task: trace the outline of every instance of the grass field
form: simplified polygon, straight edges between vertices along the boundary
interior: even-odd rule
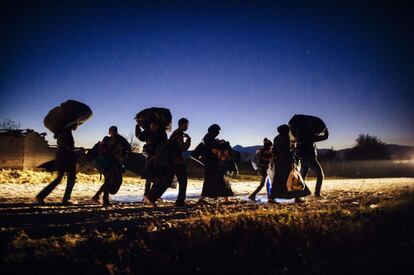
[[[245,274],[351,274],[355,273],[374,274],[406,273],[406,268],[411,268],[410,261],[414,251],[414,178],[374,179],[329,179],[325,181],[323,189],[328,199],[320,200],[309,197],[304,204],[272,204],[248,202],[245,198],[258,183],[239,179],[232,184],[237,197],[228,205],[212,200],[210,205],[197,205],[196,200],[201,184],[200,180],[190,180],[188,206],[181,208],[172,207],[176,190],[169,190],[159,208],[153,209],[141,203],[143,181],[135,178],[126,178],[119,193],[111,198],[115,202],[111,208],[105,208],[91,203],[89,199],[99,186],[99,176],[80,175],[73,193],[74,205],[66,206],[59,204],[64,188],[64,183],[53,193],[45,206],[33,205],[33,196],[52,178],[52,174],[30,171],[1,171],[0,176],[0,267],[3,274],[157,274],[161,273],[210,274],[228,273]],[[312,180],[309,184],[312,191],[314,185]]]

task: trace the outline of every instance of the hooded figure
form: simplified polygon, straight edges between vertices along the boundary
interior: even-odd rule
[[[273,202],[273,199],[278,198],[284,198],[288,199],[293,198],[297,198],[309,195],[310,193],[309,189],[305,186],[305,190],[295,191],[287,191],[287,181],[291,170],[294,163],[294,159],[291,150],[289,134],[290,129],[288,125],[284,124],[277,128],[279,135],[275,137],[272,152],[274,156],[275,174],[272,180],[272,189],[271,194],[269,198],[269,202]]]
[[[233,196],[233,193],[229,185],[224,176],[225,171],[219,167],[219,159],[215,151],[223,149],[218,139],[216,139],[219,134],[221,129],[219,125],[213,123],[208,129],[208,133],[204,136],[203,141],[205,146],[203,151],[203,157],[205,166],[204,169],[204,179],[202,191],[199,202],[204,203],[205,202],[204,198],[206,197],[215,198],[220,197],[224,197],[226,202],[228,200],[228,196]]]

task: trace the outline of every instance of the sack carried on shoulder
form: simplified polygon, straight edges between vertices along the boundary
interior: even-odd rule
[[[305,187],[303,179],[298,169],[296,164],[294,164],[292,165],[292,169],[290,172],[287,182],[287,191],[299,191],[304,189]]]

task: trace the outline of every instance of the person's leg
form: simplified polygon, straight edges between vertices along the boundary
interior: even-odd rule
[[[109,185],[108,187],[109,182],[107,178],[105,178],[105,181],[103,187],[103,205],[105,206],[109,205]]]
[[[171,166],[171,168],[168,168],[168,170],[164,176],[160,179],[160,181],[153,185],[153,186],[150,191],[146,197],[151,203],[152,204],[156,202],[165,192],[171,185],[172,182],[174,177],[174,170]]]
[[[186,169],[184,164],[179,164],[181,165],[175,165],[175,174],[177,178],[179,186],[179,190],[176,202],[176,205],[181,205],[185,203],[186,196],[187,184],[188,182]]]
[[[148,178],[147,178],[145,183],[145,187],[144,194],[146,196],[148,195],[151,189],[151,183],[152,183],[150,179]]]
[[[321,187],[323,182],[324,176],[324,174],[321,166],[316,157],[314,158],[312,158],[309,162],[309,166],[310,168],[315,174],[317,178],[315,189],[315,196],[321,196]]]
[[[153,166],[154,166],[153,156],[148,156],[146,159],[146,160],[143,172],[143,177],[146,179],[145,184],[144,194],[144,198],[147,197],[153,187],[155,181],[154,176]]]
[[[308,159],[301,159],[300,162],[301,166],[300,173],[304,181],[306,181],[306,178],[309,171],[309,168]]]
[[[260,192],[263,187],[264,187],[267,175],[268,174],[264,175],[262,172],[261,174],[261,180],[259,185],[256,189],[249,197],[249,199],[254,200],[255,200],[256,195]]]
[[[39,202],[43,202],[43,201],[56,187],[61,181],[64,175],[64,172],[62,171],[58,171],[57,177],[48,185],[40,192],[38,194],[35,199]]]
[[[92,200],[99,202],[100,197],[101,195],[104,191],[104,187],[105,183],[104,183],[92,198]]]
[[[76,179],[76,163],[74,163],[70,169],[66,172],[67,174],[67,183],[65,191],[62,202],[68,202],[70,199],[71,195]]]

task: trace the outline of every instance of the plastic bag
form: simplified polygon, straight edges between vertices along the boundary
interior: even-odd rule
[[[298,169],[297,165],[293,164],[292,169],[289,174],[286,186],[287,186],[287,191],[295,191],[302,190],[305,188],[304,181]]]

